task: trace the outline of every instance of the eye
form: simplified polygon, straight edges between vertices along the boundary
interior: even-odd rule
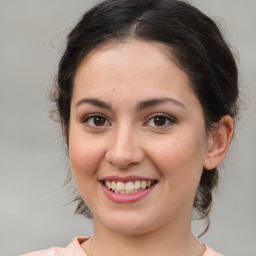
[[[159,113],[161,114],[155,114],[151,116],[145,124],[147,126],[151,126],[157,128],[155,127],[163,128],[167,127],[175,123],[176,123],[176,119],[168,115]]]
[[[82,120],[83,123],[87,123],[85,124],[92,127],[101,127],[108,126],[112,125],[110,123],[103,115],[99,114],[91,114],[87,116]]]

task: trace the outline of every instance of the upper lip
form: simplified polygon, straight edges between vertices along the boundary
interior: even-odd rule
[[[106,176],[100,179],[102,181],[107,181],[105,180],[114,181],[126,182],[133,181],[151,181],[156,179],[154,179],[145,177],[137,176],[134,175],[122,177],[120,176],[116,176],[112,175],[114,176]]]

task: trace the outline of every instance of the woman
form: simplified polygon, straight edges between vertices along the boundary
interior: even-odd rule
[[[193,210],[202,218],[207,218],[212,204],[212,192],[218,181],[218,166],[226,155],[233,133],[237,109],[238,90],[236,65],[233,56],[215,23],[197,9],[182,1],[166,0],[106,0],[86,13],[69,35],[66,50],[60,62],[54,98],[66,140],[72,169],[72,175],[79,194],[76,212],[93,218],[94,226],[94,235],[90,238],[76,238],[65,248],[53,248],[27,255],[86,255],[90,256],[141,255],[205,256],[220,255],[196,239],[191,230],[191,218]]]

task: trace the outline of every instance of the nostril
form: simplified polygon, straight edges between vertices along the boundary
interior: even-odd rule
[[[144,152],[140,149],[134,147],[133,149],[121,148],[114,148],[110,149],[106,152],[105,159],[112,165],[120,169],[124,169],[128,168],[132,165],[137,164],[142,162],[144,158]]]

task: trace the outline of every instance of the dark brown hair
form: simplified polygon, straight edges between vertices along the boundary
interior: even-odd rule
[[[55,90],[53,95],[53,100],[56,104],[61,123],[64,128],[67,145],[68,141],[70,114],[70,105],[72,94],[72,87],[77,68],[83,59],[92,51],[111,41],[124,41],[130,38],[161,43],[166,46],[177,63],[189,76],[193,89],[203,108],[206,130],[210,132],[223,116],[228,114],[235,120],[238,110],[237,102],[238,96],[238,73],[234,58],[228,46],[215,22],[196,8],[185,2],[173,0],[107,0],[100,3],[84,14],[82,18],[67,37],[67,47],[60,61]],[[203,170],[200,182],[194,202],[194,206],[201,219],[208,217],[212,202],[212,192],[218,182],[218,170],[215,168],[211,170]],[[83,214],[88,217],[92,216],[90,210],[79,196],[76,213]]]

